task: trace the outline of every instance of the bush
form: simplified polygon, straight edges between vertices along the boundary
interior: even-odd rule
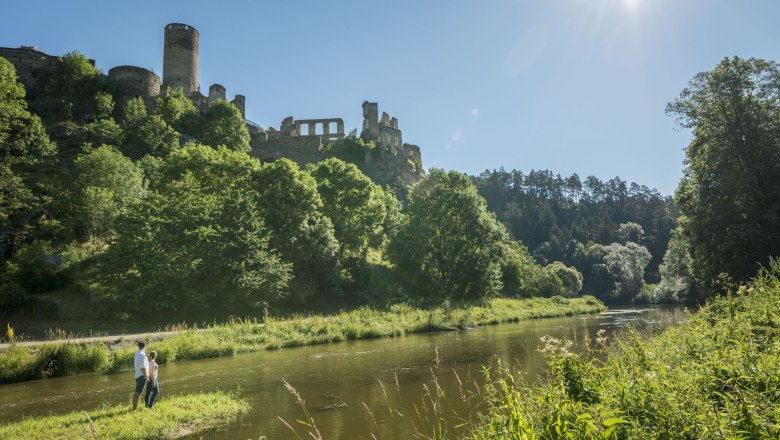
[[[6,277],[29,293],[39,293],[49,291],[61,287],[64,283],[63,277],[58,273],[58,265],[59,257],[53,253],[50,243],[39,239],[21,247],[6,265]]]

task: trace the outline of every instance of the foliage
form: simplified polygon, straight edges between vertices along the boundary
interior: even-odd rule
[[[317,292],[325,292],[338,278],[339,259],[338,255],[339,247],[331,220],[325,215],[323,202],[317,190],[317,183],[312,176],[299,168],[297,164],[287,159],[281,159],[274,162],[263,164],[252,183],[258,195],[258,202],[266,227],[272,231],[269,243],[270,247],[278,251],[285,261],[291,262],[294,279],[290,294],[298,296],[300,300]]]
[[[77,225],[82,226],[93,240],[102,239],[113,227],[115,219],[129,210],[140,201],[145,191],[142,172],[132,161],[110,146],[104,145],[86,154],[79,156],[74,163],[75,178],[74,189]]]
[[[96,276],[103,290],[103,298],[121,305],[137,314],[164,313],[182,317],[207,310],[258,310],[284,293],[289,279],[290,267],[269,247],[269,232],[264,225],[251,185],[252,178],[258,173],[259,162],[242,153],[233,152],[223,147],[216,150],[205,146],[189,145],[172,153],[160,169],[160,178],[152,187],[152,193],[119,219],[116,229],[120,239],[112,245],[102,259],[100,271]]]
[[[637,223],[633,222],[628,222],[620,224],[616,232],[617,238],[619,243],[623,244],[627,244],[628,242],[641,243],[644,237],[644,232],[641,225]]]
[[[88,143],[96,145],[106,145],[119,146],[124,142],[125,134],[121,126],[112,119],[101,119],[85,124],[76,136],[77,142],[80,144]]]
[[[433,168],[426,177],[413,188],[409,195],[407,215],[390,245],[390,258],[406,276],[415,281],[425,301],[436,303],[446,300],[461,302],[474,302],[498,294],[501,288],[501,274],[502,254],[507,235],[505,230],[487,210],[485,202],[477,193],[476,189],[467,176],[453,171],[447,172]]]
[[[644,292],[644,271],[651,258],[649,251],[644,247],[638,244],[630,242],[626,244],[614,243],[607,246],[595,244],[585,247],[580,245],[576,252],[576,257],[579,267],[588,267],[589,270],[584,278],[584,291],[596,293],[599,298],[608,302],[624,302],[631,301]]]
[[[743,59],[735,57],[722,60],[713,70],[697,74],[677,99],[668,105],[667,112],[676,116],[680,125],[693,130],[693,140],[687,148],[684,175],[675,195],[682,214],[680,222],[691,259],[690,270],[695,279],[707,291],[713,291],[722,272],[738,283],[747,280],[780,249],[780,188],[776,183],[780,178],[780,68],[777,63],[756,59]]]
[[[349,163],[358,164],[364,164],[366,152],[371,150],[375,147],[374,143],[365,141],[358,136],[356,130],[352,130],[342,139],[332,142],[327,145],[327,155],[334,157]]]
[[[153,417],[145,411],[134,411],[126,404],[96,408],[88,412],[78,411],[60,415],[51,415],[27,419],[17,422],[0,425],[0,437],[10,440],[31,438],[92,440],[96,438],[127,439],[172,439],[195,434],[221,427],[248,411],[249,404],[233,395],[223,392],[193,394],[168,396],[155,405]]]
[[[46,167],[53,162],[57,151],[56,145],[50,141],[39,118],[29,112],[24,97],[26,92],[17,78],[14,66],[4,58],[0,58],[0,234],[11,239],[8,248],[0,244],[0,261],[9,256],[13,249],[15,237],[23,236],[23,230],[28,228],[31,220],[39,216],[38,212],[46,200]]]
[[[99,94],[101,87],[101,72],[82,54],[77,51],[72,51],[59,58],[53,72],[45,72],[45,114],[46,118],[53,121],[66,120],[85,122],[95,115],[102,116],[110,106],[104,94]]]
[[[149,155],[160,156],[164,157],[179,146],[179,133],[170,126],[160,114],[147,115],[146,106],[140,97],[129,100],[126,106],[122,125],[127,135],[126,139],[121,148],[124,154],[132,158],[136,159]]]
[[[692,277],[690,271],[690,262],[691,258],[688,252],[683,234],[677,229],[673,234],[664,257],[664,260],[660,267],[661,281],[653,290],[653,300],[656,302],[694,302],[697,298],[698,290]]]
[[[250,151],[250,137],[246,122],[241,113],[233,104],[223,99],[219,99],[215,103],[211,104],[208,109],[202,116],[202,121],[199,125],[196,135],[202,143],[214,147],[225,146],[230,149],[235,151],[247,153]]]
[[[386,217],[385,196],[382,189],[374,183],[354,165],[335,158],[330,158],[312,166],[308,170],[317,182],[317,189],[324,203],[324,211],[333,223],[336,237],[341,245],[341,254],[352,255],[362,255],[371,246],[375,247],[381,244],[384,231],[383,227]]]
[[[570,267],[560,262],[553,262],[545,268],[545,269],[554,273],[561,281],[564,295],[567,296],[575,296],[582,289],[583,281],[582,274],[573,267]]]
[[[606,244],[631,241],[643,244],[652,253],[646,275],[648,282],[658,282],[658,270],[672,230],[675,226],[676,206],[671,198],[661,196],[657,191],[635,183],[630,184],[618,178],[602,181],[592,175],[582,180],[576,173],[569,177],[563,177],[546,170],[532,170],[526,174],[518,170],[507,171],[503,169],[487,171],[473,178],[479,192],[487,201],[488,207],[509,230],[515,239],[522,241],[542,265],[557,261],[574,266],[587,277],[590,267],[581,265],[574,256],[578,245],[585,246],[589,243]],[[620,238],[621,225],[632,223],[641,227],[644,237],[638,242],[636,225],[622,227],[631,229],[633,236]]]
[[[162,118],[164,122],[171,126],[179,133],[188,133],[193,134],[196,130],[199,118],[198,111],[193,102],[185,96],[182,88],[171,88],[166,92],[165,96],[158,98],[156,113]]]
[[[22,245],[15,254],[6,264],[4,278],[16,284],[28,293],[42,293],[60,287],[64,281],[58,271],[56,261],[51,258],[55,257],[50,243],[42,240],[38,240]]]
[[[707,305],[687,323],[668,329],[659,335],[642,337],[635,331],[629,331],[607,346],[605,337],[599,335],[589,354],[572,354],[566,348],[569,342],[547,338],[545,350],[551,370],[547,378],[530,382],[506,370],[491,373],[486,391],[488,405],[483,421],[473,429],[470,439],[540,439],[555,438],[578,439],[691,439],[729,438],[774,439],[780,437],[777,390],[780,382],[777,366],[780,361],[780,346],[776,343],[780,330],[780,263],[773,261],[770,269],[761,273],[755,281]]]

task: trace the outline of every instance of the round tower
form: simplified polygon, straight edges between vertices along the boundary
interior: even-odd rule
[[[189,25],[177,23],[172,23],[165,26],[163,72],[163,86],[169,88],[180,87],[184,90],[184,94],[188,96],[194,92],[199,91],[198,78],[198,67],[199,33],[195,28]]]
[[[160,79],[154,72],[137,66],[118,66],[109,70],[108,75],[108,86],[112,93],[116,102],[122,106],[130,99],[137,97],[143,98],[145,102],[160,95]]]

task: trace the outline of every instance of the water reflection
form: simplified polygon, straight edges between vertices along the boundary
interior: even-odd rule
[[[282,379],[292,384],[306,401],[321,433],[327,439],[368,438],[379,429],[383,439],[405,439],[412,435],[414,428],[426,426],[416,415],[425,412],[424,385],[432,389],[434,376],[445,395],[458,396],[466,390],[476,393],[482,381],[482,368],[497,356],[516,365],[531,378],[544,372],[545,364],[538,352],[542,335],[575,340],[575,350],[582,348],[584,339],[604,328],[610,334],[629,325],[652,330],[685,316],[676,309],[637,308],[612,310],[599,315],[531,321],[455,332],[415,335],[404,337],[295,348],[160,366],[162,399],[171,394],[216,390],[238,390],[253,405],[250,413],[226,430],[204,434],[203,439],[257,439],[264,435],[269,439],[296,438],[278,419],[279,415],[293,425],[303,416],[301,409],[283,385]],[[84,375],[0,386],[4,398],[0,404],[0,421],[17,420],[26,416],[93,408],[102,402],[113,403],[129,402],[132,389],[131,373],[111,375]],[[448,416],[456,412],[465,419],[476,413],[478,398],[467,405],[458,398],[448,400],[443,410]]]

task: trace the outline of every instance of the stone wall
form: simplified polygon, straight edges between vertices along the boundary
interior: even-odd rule
[[[109,70],[108,75],[108,87],[113,96],[118,108],[123,108],[129,100],[140,96],[146,102],[148,109],[152,108],[156,99],[160,94],[160,78],[153,72],[147,69],[135,66],[118,66]]]
[[[27,92],[27,97],[30,107],[34,111],[39,112],[43,110],[44,84],[47,72],[51,72],[56,69],[58,62],[58,57],[51,56],[37,50],[36,48],[24,46],[20,48],[0,48],[0,56],[7,59],[15,66],[18,78],[25,88]]]

